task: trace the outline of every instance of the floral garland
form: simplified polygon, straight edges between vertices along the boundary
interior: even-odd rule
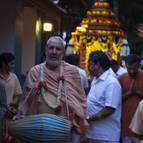
[[[51,108],[59,111],[60,109],[61,111],[60,101],[62,94],[62,89],[64,78],[63,74],[64,70],[64,68],[63,61],[60,66],[60,75],[57,80],[58,80],[58,85],[57,96],[55,104],[50,101],[49,100],[47,95],[46,97],[46,92],[48,92],[44,89],[46,88],[41,88],[41,93],[44,100],[47,105]],[[43,81],[44,81],[43,68],[43,67],[42,65],[40,80]]]

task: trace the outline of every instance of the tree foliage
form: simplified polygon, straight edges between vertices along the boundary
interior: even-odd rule
[[[143,0],[118,0],[119,14],[119,18],[121,22],[121,25],[124,30],[127,34],[128,41],[129,41],[132,53],[137,53],[135,54],[142,55],[143,53],[143,39],[139,38],[137,34],[137,30],[140,24],[143,24]]]

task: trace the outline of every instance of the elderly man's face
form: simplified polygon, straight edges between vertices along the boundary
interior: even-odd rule
[[[59,40],[55,39],[54,39],[48,44],[50,45],[46,45],[46,63],[51,66],[54,67],[55,67],[59,66],[64,54],[64,46],[63,48]]]

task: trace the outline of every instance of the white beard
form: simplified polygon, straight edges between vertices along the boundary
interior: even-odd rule
[[[53,68],[57,68],[59,65],[60,67],[61,59],[52,59],[54,60],[50,59],[46,59],[46,63],[49,67]]]

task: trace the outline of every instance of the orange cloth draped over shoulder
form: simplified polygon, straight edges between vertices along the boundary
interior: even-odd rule
[[[84,120],[85,116],[86,104],[86,98],[84,90],[81,84],[81,81],[80,76],[76,67],[67,63],[64,62],[64,74],[63,72],[64,79],[64,83],[62,89],[62,94],[61,101],[62,111],[59,113],[57,113],[47,105],[42,97],[40,92],[30,94],[27,100],[23,105],[21,109],[24,114],[31,115],[45,113],[57,114],[58,115],[67,116],[66,104],[66,102],[69,108],[70,118],[71,122],[76,116],[77,121],[76,122],[77,126],[80,121],[80,118]],[[37,86],[40,80],[40,74],[41,66],[43,66],[43,73],[44,81],[46,81],[46,84],[48,88],[48,92],[45,92],[46,96],[48,96],[49,101],[53,102],[56,101],[58,85],[58,82],[59,72],[55,72],[54,70],[51,70],[46,67],[46,63],[42,63],[42,64],[34,66],[29,72],[24,86],[24,96],[27,97],[31,88],[37,88]]]
[[[140,102],[142,98],[143,100],[143,96],[140,96],[133,93],[129,98],[122,102],[122,110],[121,127],[121,132],[122,136],[131,136],[132,134],[131,129],[130,131],[129,126],[130,124],[137,107],[139,102]],[[131,86],[132,83],[133,85],[132,89],[133,87],[135,90],[139,90],[143,92],[143,72],[141,71],[139,71],[136,78],[134,79],[129,76],[128,73],[126,73],[120,76],[119,77],[118,79],[121,85],[122,89],[122,96],[124,96],[124,95],[128,90],[129,92],[129,90]]]

